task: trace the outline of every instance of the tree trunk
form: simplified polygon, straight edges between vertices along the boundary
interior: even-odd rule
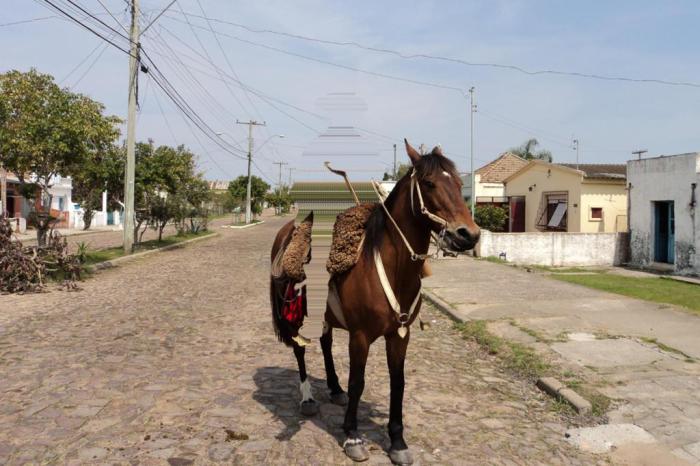
[[[161,242],[162,240],[162,234],[164,229],[166,225],[166,222],[163,222],[159,224],[158,231],[158,242]]]
[[[94,211],[91,209],[84,209],[83,220],[84,224],[83,229],[85,231],[90,229],[91,223],[94,215]]]

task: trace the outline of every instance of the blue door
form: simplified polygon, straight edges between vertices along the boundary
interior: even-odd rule
[[[114,212],[112,211],[108,211],[107,214],[107,225],[114,225]]]
[[[654,261],[673,264],[675,259],[675,232],[674,201],[656,201],[654,204]]]

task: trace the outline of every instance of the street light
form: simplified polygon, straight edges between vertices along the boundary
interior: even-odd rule
[[[255,151],[256,152],[257,152],[263,148],[270,140],[276,137],[280,138],[281,139],[285,138],[285,135],[283,134],[275,134],[277,135],[272,135],[265,140]]]

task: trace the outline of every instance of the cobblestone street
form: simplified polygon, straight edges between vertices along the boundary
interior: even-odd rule
[[[81,283],[82,291],[0,296],[0,464],[260,464],[350,464],[341,449],[343,408],[328,403],[320,345],[315,341],[307,352],[307,363],[315,395],[322,404],[320,415],[303,420],[298,413],[298,377],[293,352],[276,341],[271,330],[268,291],[269,250],[274,234],[286,219],[268,219],[263,225],[243,230],[216,229],[220,236],[109,269]],[[472,343],[463,340],[446,317],[425,307],[421,316],[433,325],[424,332],[415,326],[408,352],[405,409],[406,439],[419,464],[502,465],[607,464],[606,458],[581,453],[565,442],[565,422],[552,410],[551,403],[534,387],[500,372],[492,358]],[[360,409],[360,429],[370,442],[370,464],[390,463],[386,454],[389,387],[383,341],[377,341],[370,351],[366,386]],[[347,334],[335,331],[334,353],[343,388],[347,381]]]

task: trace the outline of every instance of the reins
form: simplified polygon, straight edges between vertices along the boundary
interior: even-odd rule
[[[443,226],[436,241],[439,250],[443,249],[442,242],[448,223],[446,220],[431,212],[425,205],[419,183],[416,177],[416,170],[412,169],[410,182],[411,182],[410,188],[411,210],[415,217],[414,200],[414,191],[418,192],[418,199],[421,214],[426,215],[429,219]],[[371,184],[385,213],[390,220],[409,252],[412,261],[423,260],[437,256],[437,251],[434,255],[427,252],[423,254],[419,254],[415,252],[410,243],[396,222],[386,206],[384,197],[380,193],[376,181],[372,180]]]

